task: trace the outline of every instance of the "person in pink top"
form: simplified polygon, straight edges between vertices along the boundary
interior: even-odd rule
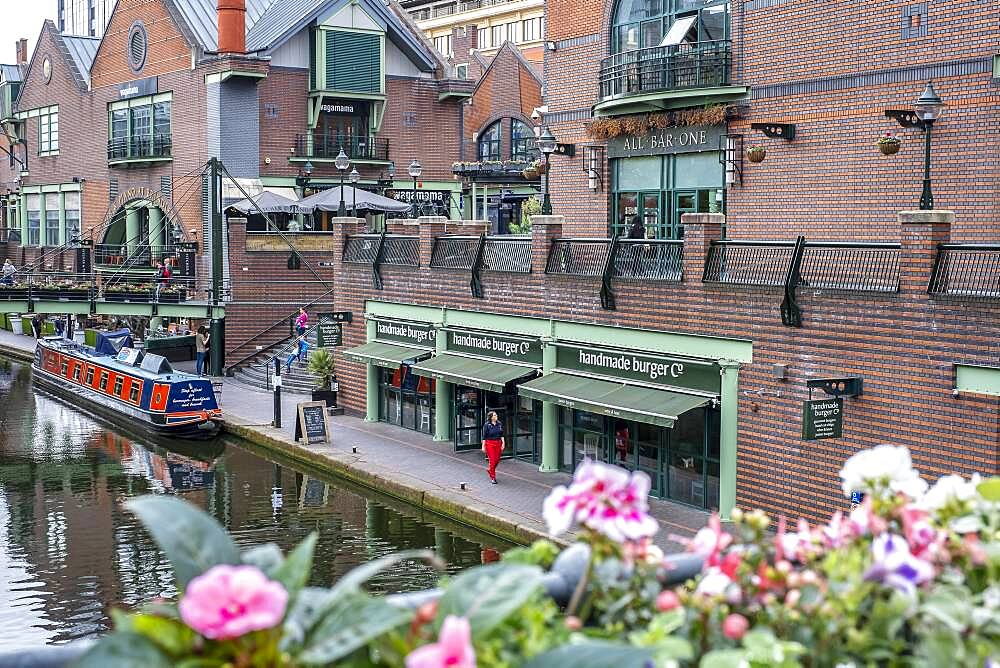
[[[295,324],[298,335],[301,336],[305,334],[308,322],[308,315],[303,307],[300,307],[299,314],[295,320]]]

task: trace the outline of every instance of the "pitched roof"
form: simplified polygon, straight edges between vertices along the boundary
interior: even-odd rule
[[[501,55],[505,52],[511,53],[515,59],[519,62],[523,69],[537,81],[540,87],[544,84],[541,78],[529,61],[523,55],[518,48],[509,41],[505,41],[489,62],[488,65],[484,65],[484,69],[475,86],[474,92],[478,90],[495,64],[500,60]],[[483,56],[477,51],[473,51],[473,55],[481,62],[485,63]]]
[[[218,46],[217,11],[217,0],[168,0],[175,10],[175,14],[184,24],[181,28],[187,28],[190,37],[205,51],[216,51]],[[281,3],[285,0],[246,0],[246,26],[247,32],[273,4]]]
[[[62,40],[76,69],[78,75],[88,87],[90,80],[90,72],[101,40],[98,38],[75,36],[61,35]]]

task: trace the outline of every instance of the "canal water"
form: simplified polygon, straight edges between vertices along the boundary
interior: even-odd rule
[[[405,548],[433,548],[446,559],[452,572],[479,563],[509,546],[438,517],[425,517],[418,509],[356,489],[328,477],[254,454],[241,441],[221,439],[213,443],[154,442],[148,435],[128,434],[92,417],[87,413],[32,386],[31,367],[0,358],[0,648],[7,649],[98,636],[109,629],[109,608],[135,606],[153,598],[175,596],[170,567],[144,529],[122,505],[128,498],[149,493],[173,494],[206,510],[232,532],[241,548],[275,541],[285,552],[314,530],[320,533],[311,585],[329,586],[352,567]],[[372,580],[371,590],[385,594],[434,587],[439,574],[423,564],[409,562]]]

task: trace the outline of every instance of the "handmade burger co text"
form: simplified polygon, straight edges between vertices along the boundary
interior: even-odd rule
[[[497,338],[489,336],[479,336],[471,334],[464,334],[454,333],[453,338],[454,344],[487,352],[499,353],[506,357],[514,355],[527,355],[531,348],[531,342]]]
[[[602,352],[587,352],[581,349],[578,352],[578,360],[581,365],[602,367],[619,371],[630,372],[646,376],[652,381],[663,377],[679,378],[685,374],[685,367],[683,363],[677,361],[667,362],[660,362],[647,358],[639,357],[627,354],[609,354]]]
[[[431,328],[417,328],[405,323],[400,323],[384,321],[377,322],[377,331],[378,335],[403,339],[419,344],[433,341],[435,334],[435,330]]]

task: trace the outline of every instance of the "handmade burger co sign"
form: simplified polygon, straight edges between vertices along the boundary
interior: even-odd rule
[[[661,155],[719,150],[725,130],[723,126],[693,126],[661,129],[651,129],[646,134],[609,138],[607,150],[609,158],[623,158],[640,156]]]
[[[582,346],[558,344],[557,353],[557,367],[564,369],[578,371],[600,376],[639,381],[645,383],[716,393],[721,392],[721,377],[718,365],[700,361],[653,354],[593,348]]]
[[[376,322],[376,338],[383,341],[404,343],[417,346],[434,348],[436,339],[436,331],[432,323],[415,323],[383,320]]]
[[[542,365],[542,354],[541,343],[539,339],[535,339],[467,331],[449,331],[447,345],[449,351],[465,353],[480,356]]]

